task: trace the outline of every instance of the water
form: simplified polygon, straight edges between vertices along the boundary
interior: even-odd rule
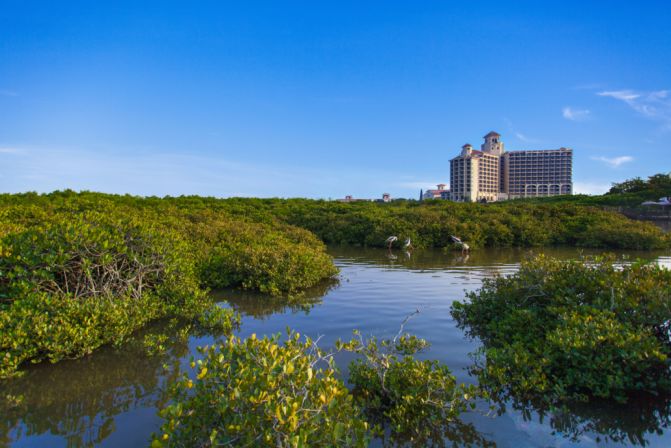
[[[322,285],[309,292],[310,304],[289,306],[285,301],[237,291],[221,291],[216,295],[243,314],[241,336],[282,332],[287,326],[312,337],[322,336],[320,346],[327,348],[338,338],[347,339],[356,328],[365,335],[390,336],[397,332],[400,324],[408,314],[418,309],[420,313],[408,322],[406,330],[428,340],[433,345],[422,357],[437,359],[448,364],[460,381],[473,382],[466,371],[471,361],[469,354],[478,347],[478,342],[466,339],[449,314],[451,303],[463,298],[465,290],[476,290],[485,278],[513,273],[528,250],[479,250],[468,256],[434,250],[418,250],[411,257],[397,250],[392,255],[381,249],[330,248],[341,271],[338,282]],[[155,410],[165,401],[164,388],[195,352],[195,347],[213,342],[212,335],[191,336],[187,341],[173,341],[166,354],[147,356],[141,342],[144,334],[164,330],[165,324],[157,324],[143,332],[121,349],[105,348],[84,359],[32,366],[23,377],[0,383],[2,425],[0,429],[0,445],[20,447],[147,446],[151,435],[161,426]],[[481,435],[501,447],[600,446],[643,444],[654,447],[671,446],[671,431],[665,427],[670,409],[668,401],[647,399],[614,409],[609,403],[572,406],[568,412],[539,416],[534,410],[507,410],[502,416],[488,416],[477,412],[464,415],[464,431],[475,429]],[[653,259],[671,268],[671,256],[667,253],[633,253],[628,256]],[[577,257],[579,251],[572,249],[543,251],[561,258]],[[342,355],[337,360],[345,374],[349,357]],[[24,397],[20,403],[9,403],[6,395]]]

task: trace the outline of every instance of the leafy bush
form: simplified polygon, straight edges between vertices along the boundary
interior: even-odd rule
[[[473,399],[480,395],[476,387],[458,384],[447,368],[434,361],[418,361],[411,356],[429,344],[411,335],[400,336],[392,341],[372,339],[366,342],[355,332],[358,338],[336,344],[336,349],[354,352],[363,357],[350,365],[350,381],[355,387],[352,394],[339,378],[333,359],[335,353],[322,351],[314,341],[287,330],[287,339],[282,343],[279,335],[257,339],[255,335],[243,340],[230,335],[221,345],[199,348],[205,359],[190,363],[195,375],[185,375],[171,389],[171,402],[159,412],[164,420],[160,434],[154,435],[152,446],[271,446],[290,447],[313,446],[365,446],[373,436],[384,436],[383,427],[392,429],[391,442],[400,446],[411,442],[414,446],[443,445],[445,437],[460,445],[490,445],[472,426],[457,419],[460,413],[475,406]],[[376,423],[370,427],[366,419]]]
[[[184,297],[199,293],[194,266],[189,258],[186,244],[174,233],[156,229],[136,219],[124,216],[112,216],[95,212],[78,216],[56,215],[49,221],[21,232],[8,235],[3,245],[4,251],[0,260],[0,269],[3,273],[1,286],[3,293],[9,295],[8,300],[33,292],[55,294],[76,300],[102,296],[115,297],[124,297],[128,300],[137,300],[145,293],[155,293],[167,302],[175,300],[180,304]]]
[[[390,428],[394,442],[411,442],[417,446],[440,445],[444,437],[464,432],[466,426],[458,420],[459,415],[468,409],[475,409],[475,400],[480,394],[476,386],[459,384],[448,368],[434,360],[419,361],[412,356],[429,346],[427,341],[408,334],[398,335],[393,339],[363,339],[359,332],[355,332],[355,338],[347,343],[339,343],[340,348],[359,354],[361,358],[351,362],[349,380],[354,386],[356,401],[370,421],[383,428]],[[485,440],[479,437],[472,437],[471,443],[485,444]],[[458,440],[460,445],[465,445],[466,440]]]
[[[294,294],[313,286],[334,275],[338,272],[331,257],[325,253],[325,245],[313,235],[305,230],[286,225],[272,226],[265,224],[242,222],[219,217],[196,224],[190,233],[195,246],[199,248],[199,268],[201,281],[208,286],[216,288],[239,286],[245,289],[253,289],[273,295]]]
[[[671,320],[671,271],[652,264],[636,263],[620,267],[611,256],[566,262],[540,256],[523,262],[518,273],[508,277],[487,280],[479,291],[467,294],[469,301],[454,303],[452,313],[460,325],[482,340],[485,363],[473,367],[483,386],[524,399],[539,398],[550,402],[572,398],[585,399],[596,397],[626,401],[629,393],[636,391],[656,393],[671,390],[669,324]]]
[[[170,315],[194,318],[212,306],[204,291],[199,288],[194,264],[182,239],[175,233],[153,227],[130,217],[88,213],[80,216],[54,215],[51,220],[18,233],[9,234],[2,241],[0,257],[0,293],[3,297],[0,312],[0,345],[3,355],[0,359],[0,376],[11,376],[23,362],[56,361],[64,358],[84,356],[103,344],[123,342],[130,334],[150,321]]]
[[[472,247],[567,245],[648,249],[670,247],[671,236],[651,225],[631,221],[617,214],[572,204],[536,204],[525,201],[495,204],[469,204],[433,201],[423,202],[400,201],[389,204],[267,199],[147,198],[64,191],[43,195],[32,193],[0,196],[0,341],[2,376],[12,373],[22,361],[80,356],[105,343],[120,343],[127,335],[150,321],[167,315],[194,317],[210,306],[202,287],[241,287],[278,295],[295,295],[333,276],[337,271],[323,243],[381,246],[390,234],[411,238],[415,247],[450,247],[450,234],[460,235]],[[72,328],[53,325],[57,318]]]
[[[609,195],[599,197],[563,196],[485,204],[444,201],[395,201],[391,203],[358,202],[354,203],[304,199],[208,198],[194,196],[173,198],[145,198],[65,191],[42,195],[30,193],[15,195],[0,195],[0,220],[4,209],[13,222],[26,226],[43,221],[53,212],[79,213],[90,211],[107,212],[118,209],[154,222],[169,223],[194,244],[194,252],[199,254],[203,241],[216,242],[229,237],[217,233],[221,229],[232,236],[254,223],[262,226],[246,233],[254,240],[259,235],[278,233],[295,243],[312,244],[315,235],[326,244],[344,244],[382,247],[388,235],[397,235],[401,241],[410,237],[415,247],[446,247],[451,245],[450,234],[458,235],[472,247],[524,247],[548,245],[575,245],[585,247],[610,247],[628,249],[650,249],[671,247],[671,237],[650,223],[631,220],[617,213],[599,207],[616,204]]]
[[[222,445],[290,447],[319,446],[368,446],[367,426],[348,391],[338,377],[332,358],[323,352],[308,338],[302,341],[297,333],[289,333],[286,341],[280,344],[279,335],[258,340],[254,334],[245,340],[231,336],[220,345],[200,349],[206,358],[190,365],[199,372],[193,379],[186,376],[175,385],[172,398],[174,402],[163,409],[160,414],[166,421],[161,427],[162,434],[155,436],[151,446],[218,446]]]

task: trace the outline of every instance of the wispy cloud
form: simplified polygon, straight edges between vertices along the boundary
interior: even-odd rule
[[[633,101],[641,97],[641,95],[631,90],[621,90],[617,91],[606,91],[598,92],[597,95],[607,97],[612,97],[612,98],[627,102]]]
[[[562,109],[562,114],[565,119],[573,121],[583,121],[589,118],[591,112],[586,109],[576,109],[567,106]]]
[[[631,162],[635,159],[630,156],[624,156],[609,158],[601,156],[602,157],[591,157],[592,160],[603,162],[611,167],[616,168],[625,163]]]
[[[588,194],[593,195],[602,194],[606,192],[610,189],[610,184],[605,184],[589,182],[583,182],[575,181],[574,184],[574,193],[579,194]]]
[[[12,90],[4,89],[0,89],[0,96],[13,97],[19,96],[18,92]]]
[[[625,103],[638,113],[645,117],[662,123],[663,130],[671,130],[671,99],[669,90],[661,90],[645,92],[640,92],[628,89],[624,90],[606,91],[597,92],[597,96],[608,97],[621,101]]]
[[[0,154],[20,154],[24,152],[24,150],[18,148],[8,147],[0,147]]]
[[[510,119],[504,118],[506,124],[511,133],[519,140],[525,143],[535,143],[533,144],[541,143],[541,140],[531,137],[517,130]]]
[[[515,132],[514,134],[516,138],[523,142],[528,143],[539,143],[539,140],[529,137],[526,135],[519,132]]]

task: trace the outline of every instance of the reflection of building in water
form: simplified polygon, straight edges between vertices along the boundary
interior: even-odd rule
[[[481,146],[481,150],[475,150],[469,143],[463,146],[460,155],[450,160],[450,199],[457,201],[484,202],[518,198],[572,194],[572,149],[564,148],[545,150],[506,151],[498,133],[490,132],[484,137],[485,141]]]

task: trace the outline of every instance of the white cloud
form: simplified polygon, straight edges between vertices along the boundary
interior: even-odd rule
[[[565,119],[573,121],[582,121],[590,117],[590,111],[586,109],[575,109],[567,106],[562,109],[562,114]]]
[[[539,143],[539,141],[519,132],[514,132],[515,136],[521,141],[527,143]]]
[[[594,195],[603,194],[610,189],[610,184],[604,184],[588,182],[580,182],[576,181],[574,184],[574,193],[579,194],[589,194]]]
[[[596,92],[598,96],[609,97],[624,102],[634,110],[640,114],[648,118],[662,123],[663,130],[671,130],[671,99],[669,96],[669,90],[662,90],[647,92],[638,92],[628,89],[624,90]]]
[[[23,153],[23,150],[19,149],[20,148],[4,147],[0,147],[0,154],[18,154]]]
[[[630,156],[621,156],[619,157],[610,158],[604,157],[591,157],[592,160],[600,161],[605,163],[611,167],[616,168],[625,163],[631,162],[635,159]]]
[[[597,95],[607,97],[611,97],[619,100],[626,101],[632,101],[638,99],[641,95],[636,93],[631,90],[620,90],[618,91],[606,91],[598,92]]]

